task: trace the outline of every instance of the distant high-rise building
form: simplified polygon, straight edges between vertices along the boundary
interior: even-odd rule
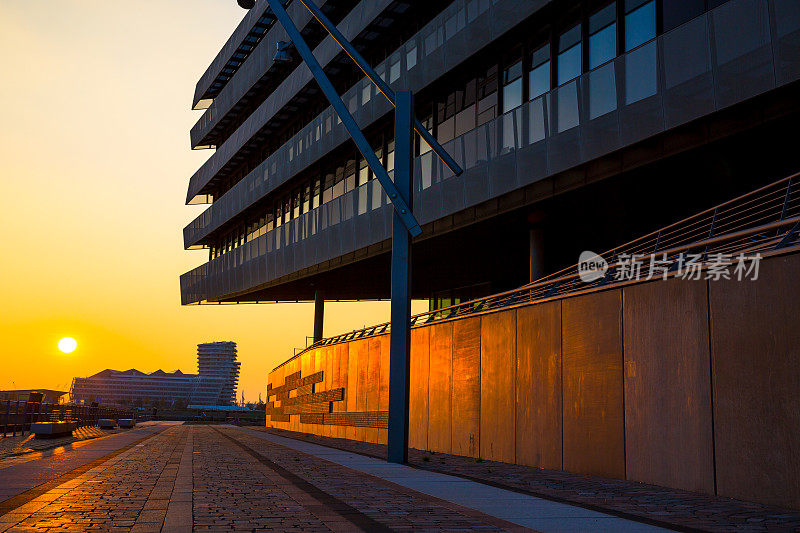
[[[198,374],[185,374],[178,370],[169,373],[159,370],[148,374],[135,369],[124,371],[107,369],[87,378],[74,378],[69,397],[74,401],[97,402],[105,404],[134,403],[140,402],[147,403],[158,400],[170,402],[179,401],[189,404],[216,405],[234,404],[240,366],[237,357],[236,342],[214,342],[198,344]]]
[[[237,350],[235,342],[214,342],[198,344],[198,368],[200,379],[197,387],[192,396],[192,403],[206,405],[226,405],[235,403],[240,366],[240,362],[237,361]]]

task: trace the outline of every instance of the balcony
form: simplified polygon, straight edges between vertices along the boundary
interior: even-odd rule
[[[266,0],[258,0],[255,5],[244,17],[220,51],[201,77],[196,86],[193,102],[193,109],[202,109],[206,107],[227,83],[253,50],[261,37],[274,22],[273,17],[265,15],[269,5]]]
[[[550,0],[480,0],[456,0],[404,46],[397,50],[382,64],[391,85],[396,88],[420,89],[434,81],[546,4]],[[270,96],[218,149],[190,179],[187,198],[189,204],[195,196],[205,194],[208,184],[240,154],[254,137],[265,134],[261,131],[303,87],[313,82],[309,69],[301,68],[293,71]],[[337,26],[348,39],[353,39],[390,4],[391,0],[365,0]],[[346,98],[357,119],[363,113],[361,125],[367,125],[389,110],[382,97],[363,100],[353,87]],[[313,52],[323,68],[340,53],[342,49],[328,36]],[[343,127],[338,127],[335,133],[341,144],[347,135]],[[291,143],[287,143],[279,163],[284,164]],[[311,129],[310,125],[294,138],[297,143]],[[405,65],[412,53],[415,62],[409,67]]]
[[[800,79],[800,15],[793,0],[733,0],[587,73],[444,145],[466,171],[459,177],[452,176],[430,152],[415,159],[415,212],[422,225],[498,196],[796,80]],[[391,231],[391,206],[374,180],[337,198],[180,277],[183,304],[220,300],[245,292],[299,270],[388,239]],[[223,220],[275,187],[273,180],[289,179],[270,166],[257,175],[262,185],[247,179],[219,201],[229,211],[216,220]],[[213,226],[213,210],[207,210],[208,224]]]
[[[191,145],[194,149],[212,147],[206,144],[201,147],[200,143],[207,142],[207,136],[262,77],[267,76],[273,65],[273,59],[277,42],[282,41],[289,41],[285,31],[281,25],[272,24],[267,32],[233,75],[230,80],[218,93],[211,104],[192,128],[190,133]],[[287,11],[301,30],[311,21],[311,15],[300,2],[294,2],[287,7]],[[318,3],[323,9],[327,0],[324,0]]]

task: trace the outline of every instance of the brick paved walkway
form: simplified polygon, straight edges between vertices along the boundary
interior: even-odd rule
[[[73,443],[102,437],[124,431],[123,429],[104,430],[96,427],[81,427],[73,432],[73,436],[48,439],[35,439],[32,434],[4,437],[0,439],[0,459],[8,457],[16,456],[34,451],[41,451],[51,449]]]
[[[160,425],[149,426],[86,442],[57,454],[41,454],[28,462],[0,466],[0,531],[249,531],[379,531],[402,530],[439,531],[528,531],[523,524],[540,523],[547,525],[543,530],[583,531],[591,524],[609,530],[645,531],[652,526],[599,513],[420,469],[391,465],[364,456],[316,446],[259,431],[223,426]],[[442,464],[438,455],[424,466],[463,475],[466,467],[448,456]],[[471,464],[474,477],[486,476],[500,467],[492,463]],[[508,513],[505,508],[524,506],[524,513]],[[549,521],[537,520],[536,513],[549,513]],[[510,483],[522,483],[523,476],[515,475]],[[514,518],[525,515],[529,521]]]
[[[730,499],[703,495],[644,484],[487,461],[477,463],[472,458],[411,450],[409,463],[416,468],[457,476],[519,492],[634,519],[644,520],[663,527],[687,531],[800,531],[800,512]],[[250,429],[335,448],[382,459],[386,458],[386,446],[341,439],[327,438],[259,427]]]

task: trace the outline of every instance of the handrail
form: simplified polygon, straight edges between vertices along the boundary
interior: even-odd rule
[[[707,268],[715,254],[759,254],[763,257],[800,249],[800,182],[800,173],[796,173],[669,225],[600,254],[601,257],[609,258],[607,275],[595,281],[585,282],[577,280],[580,276],[577,264],[544,277],[518,288],[412,316],[411,327],[418,327],[432,323],[485,313],[496,309],[520,306],[622,286],[644,280],[616,280],[608,276],[626,262],[619,257],[656,254],[666,258],[668,270],[664,277],[674,277],[680,273],[675,267],[682,251],[698,250],[702,259],[695,264],[702,269]],[[311,349],[387,333],[391,329],[386,322],[323,339],[311,345],[275,368],[280,367]],[[768,215],[774,220],[741,229],[741,223],[745,224],[755,211],[762,219]],[[669,246],[659,247],[660,238],[666,231],[672,234]],[[656,241],[647,254],[642,254],[641,245]],[[697,232],[707,233],[708,237],[696,239]],[[729,222],[719,223],[721,213]],[[735,227],[722,233],[730,224]]]

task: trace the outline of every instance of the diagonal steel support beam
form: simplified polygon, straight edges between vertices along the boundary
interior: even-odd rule
[[[312,0],[299,0],[319,23],[323,26],[339,45],[386,98],[392,106],[396,108],[396,94],[389,86],[371,67],[355,48],[341,33],[338,29]],[[416,131],[448,168],[457,176],[462,174],[463,170],[416,117],[413,117],[413,126]]]
[[[367,140],[310,49],[284,8],[280,0],[267,0],[270,6],[312,74],[328,100],[336,111],[366,162],[381,184],[384,190],[393,204],[395,212],[412,236],[418,236],[423,232],[408,204],[399,193],[394,183],[386,170],[378,159]]]

